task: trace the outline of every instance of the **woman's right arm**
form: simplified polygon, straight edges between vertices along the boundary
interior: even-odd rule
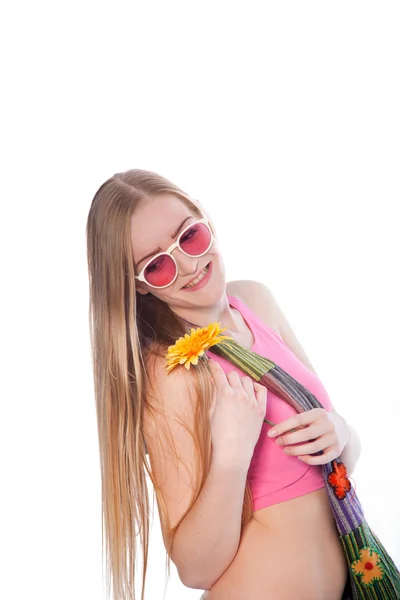
[[[181,581],[190,588],[209,589],[218,580],[234,559],[239,545],[244,494],[247,474],[257,434],[257,420],[260,428],[266,407],[259,404],[257,415],[250,424],[253,434],[248,433],[249,443],[243,452],[245,436],[238,432],[226,411],[232,412],[234,403],[229,391],[224,405],[220,399],[222,410],[217,414],[221,424],[226,422],[226,427],[231,429],[231,435],[236,438],[238,452],[230,445],[229,454],[219,449],[213,455],[208,475],[195,503],[177,529],[171,557],[177,568]],[[149,456],[152,469],[163,492],[171,527],[175,525],[187,509],[194,480],[195,451],[192,438],[177,420],[182,419],[189,428],[193,427],[194,392],[187,386],[190,379],[183,368],[177,368],[166,377],[160,370],[157,375],[158,400],[162,399],[169,431],[177,453],[182,457],[184,465],[176,460],[166,444],[152,436],[148,441]],[[220,398],[223,390],[225,375],[220,367],[214,363],[212,371],[218,385],[221,383]],[[243,408],[249,414],[250,403],[244,403],[241,399],[237,406],[236,420],[241,419],[243,428]],[[236,394],[242,389],[239,377],[235,374]],[[248,389],[253,389],[251,379],[246,377]],[[166,430],[165,425],[161,428],[161,421],[157,430],[158,434]],[[164,543],[169,533],[163,530]],[[158,369],[165,368],[159,363]]]
[[[210,470],[196,502],[178,528],[175,540],[173,558],[182,581],[188,587],[199,589],[209,589],[218,580],[234,559],[239,545],[241,529],[241,522],[244,494],[248,467],[239,466],[235,467],[227,466],[212,458]]]

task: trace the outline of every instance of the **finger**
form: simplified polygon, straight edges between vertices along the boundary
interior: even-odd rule
[[[214,383],[218,391],[221,391],[225,389],[227,385],[227,379],[225,373],[219,364],[219,363],[211,359],[209,359],[208,363],[210,368],[210,372]]]
[[[313,409],[298,414],[278,424],[272,429],[268,432],[268,437],[275,437],[279,435],[297,427],[310,424],[316,421],[321,414],[320,409]]]
[[[239,375],[236,371],[230,371],[226,373],[226,377],[230,385],[234,388],[238,389],[242,389],[242,384],[241,379]]]
[[[242,385],[245,390],[250,398],[252,399],[255,404],[257,401],[255,394],[253,383],[254,383],[252,379],[250,377],[246,376],[240,379]]]
[[[326,449],[322,455],[318,456],[309,456],[311,455],[298,456],[298,459],[310,465],[320,465],[327,464],[338,457],[337,448],[331,447]]]
[[[266,386],[258,383],[254,381],[253,382],[253,387],[256,392],[264,392],[268,393],[268,390]]]
[[[286,446],[282,449],[284,453],[292,456],[307,455],[313,454],[322,450],[325,452],[327,448],[331,447],[335,440],[329,435],[324,435],[305,444],[300,444],[296,446]]]
[[[303,426],[298,428],[293,432],[282,434],[275,440],[278,445],[285,445],[298,443],[307,442],[312,439],[315,439],[327,433],[326,428],[323,424],[319,423],[312,423],[314,424]]]
[[[265,412],[267,403],[267,399],[268,391],[266,387],[262,385],[256,383],[253,387],[254,387],[254,391],[257,402],[261,405],[264,406],[264,414]]]

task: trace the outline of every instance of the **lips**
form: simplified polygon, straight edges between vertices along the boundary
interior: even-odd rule
[[[194,277],[181,287],[183,288],[188,285],[197,278],[210,263],[208,263],[203,267],[202,267]]]

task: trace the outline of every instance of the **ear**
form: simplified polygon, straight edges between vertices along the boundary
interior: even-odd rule
[[[146,295],[150,293],[150,292],[144,289],[137,287],[136,290],[139,294],[144,295]]]

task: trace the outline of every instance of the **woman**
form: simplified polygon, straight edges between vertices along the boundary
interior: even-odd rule
[[[347,567],[319,466],[340,456],[351,475],[361,450],[357,434],[334,409],[326,391],[269,289],[262,283],[245,280],[226,283],[224,265],[212,223],[203,207],[171,182],[152,172],[132,170],[112,176],[97,191],[90,207],[87,224],[87,242],[90,289],[90,319],[101,466],[103,514],[108,575],[116,600],[134,597],[136,542],[138,532],[143,549],[142,596],[143,600],[148,553],[149,501],[145,476],[147,471],[155,490],[168,562],[172,559],[184,585],[206,591],[201,597],[208,600],[339,600],[346,597]],[[189,370],[179,367],[166,374],[166,350],[193,325],[204,327],[217,321],[238,343],[272,359],[312,391],[325,408],[309,411],[307,424],[293,423],[294,409],[210,349],[208,366],[202,361]],[[275,439],[264,417],[277,424]]]

